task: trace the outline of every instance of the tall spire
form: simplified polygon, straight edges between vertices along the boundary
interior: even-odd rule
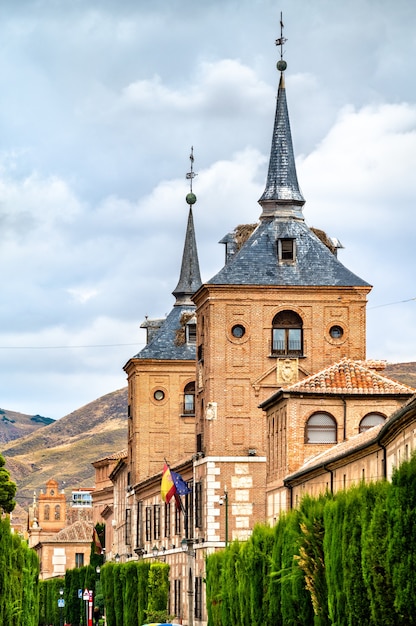
[[[277,68],[280,72],[280,76],[275,117],[266,187],[259,201],[263,209],[262,218],[271,216],[292,217],[303,219],[302,207],[305,202],[299,187],[296,170],[286,98],[284,75],[287,65],[283,58],[283,46],[286,40],[283,36],[283,23],[281,14],[280,24],[281,28],[281,36],[276,41],[276,45],[280,46],[280,59],[277,64]]]
[[[195,204],[197,199],[192,190],[192,183],[193,179],[196,175],[193,170],[193,165],[194,159],[192,146],[190,157],[191,167],[190,172],[186,174],[186,178],[190,180],[190,191],[185,198],[189,206],[189,210],[187,227],[183,252],[181,269],[179,281],[174,291],[172,292],[176,299],[175,306],[184,305],[194,305],[190,297],[198,290],[202,283],[200,273],[192,211],[192,205]]]

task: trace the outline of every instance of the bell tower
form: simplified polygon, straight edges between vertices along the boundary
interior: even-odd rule
[[[259,201],[262,210],[257,224],[248,228],[239,227],[223,239],[229,252],[224,267],[201,287],[193,297],[197,310],[197,398],[196,411],[197,451],[205,457],[199,468],[201,479],[204,474],[208,493],[214,484],[219,493],[227,486],[230,501],[235,502],[235,536],[244,538],[244,527],[251,528],[257,519],[264,519],[260,493],[264,493],[266,454],[266,427],[264,414],[258,405],[284,385],[294,383],[342,358],[365,359],[366,298],[371,286],[346,268],[337,258],[335,244],[307,226],[303,212],[305,201],[298,183],[286,96],[285,75],[287,65],[283,58],[283,25],[281,21],[280,56],[277,66],[280,75],[266,187]],[[236,528],[241,523],[241,534]]]

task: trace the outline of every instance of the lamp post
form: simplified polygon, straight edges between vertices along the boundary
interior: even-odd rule
[[[100,595],[100,601],[102,596],[101,591],[100,574],[101,570],[100,565],[97,565],[95,570],[97,575],[95,587],[94,601],[93,614],[93,618],[96,625],[98,625],[99,621],[100,613],[100,604],[98,599]]]
[[[64,592],[63,588],[60,588],[59,591],[60,596],[58,600],[58,604],[60,615],[60,626],[63,626],[63,613],[64,601],[64,597],[63,599]]]
[[[188,539],[184,538],[181,543],[182,550],[187,553],[188,559],[188,591],[187,589],[188,597],[188,626],[193,626],[194,608],[194,592],[193,583],[194,575],[193,568],[193,560],[195,557],[194,544],[193,539]]]
[[[228,524],[229,520],[228,515],[228,492],[226,484],[224,487],[224,493],[219,499],[219,504],[221,505],[225,504],[225,545],[227,548],[228,544],[228,540],[229,532]]]

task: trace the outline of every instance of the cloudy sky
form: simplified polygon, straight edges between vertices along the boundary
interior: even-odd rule
[[[146,315],[157,318],[170,311],[179,273],[188,208],[185,202],[190,147],[194,145],[197,203],[194,216],[203,281],[214,275],[223,264],[224,250],[217,242],[238,224],[257,221],[261,210],[257,202],[265,186],[278,78],[277,67],[280,10],[285,26],[286,87],[299,180],[306,202],[305,221],[342,241],[341,262],[374,286],[368,302],[367,356],[394,362],[416,361],[416,79],[416,5],[413,0],[279,0],[60,0],[2,0],[0,7],[0,216],[1,239],[0,364],[0,406],[7,409],[58,418],[127,383],[122,366],[143,347],[145,338],[140,326]]]

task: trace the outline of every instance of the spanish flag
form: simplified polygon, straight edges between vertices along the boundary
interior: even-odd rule
[[[168,503],[175,494],[176,492],[176,487],[173,480],[170,469],[165,462],[163,469],[161,485],[161,497],[163,501]]]
[[[99,537],[98,533],[95,527],[94,527],[93,531],[93,535],[94,551],[97,554],[102,554],[103,552],[102,546]]]

